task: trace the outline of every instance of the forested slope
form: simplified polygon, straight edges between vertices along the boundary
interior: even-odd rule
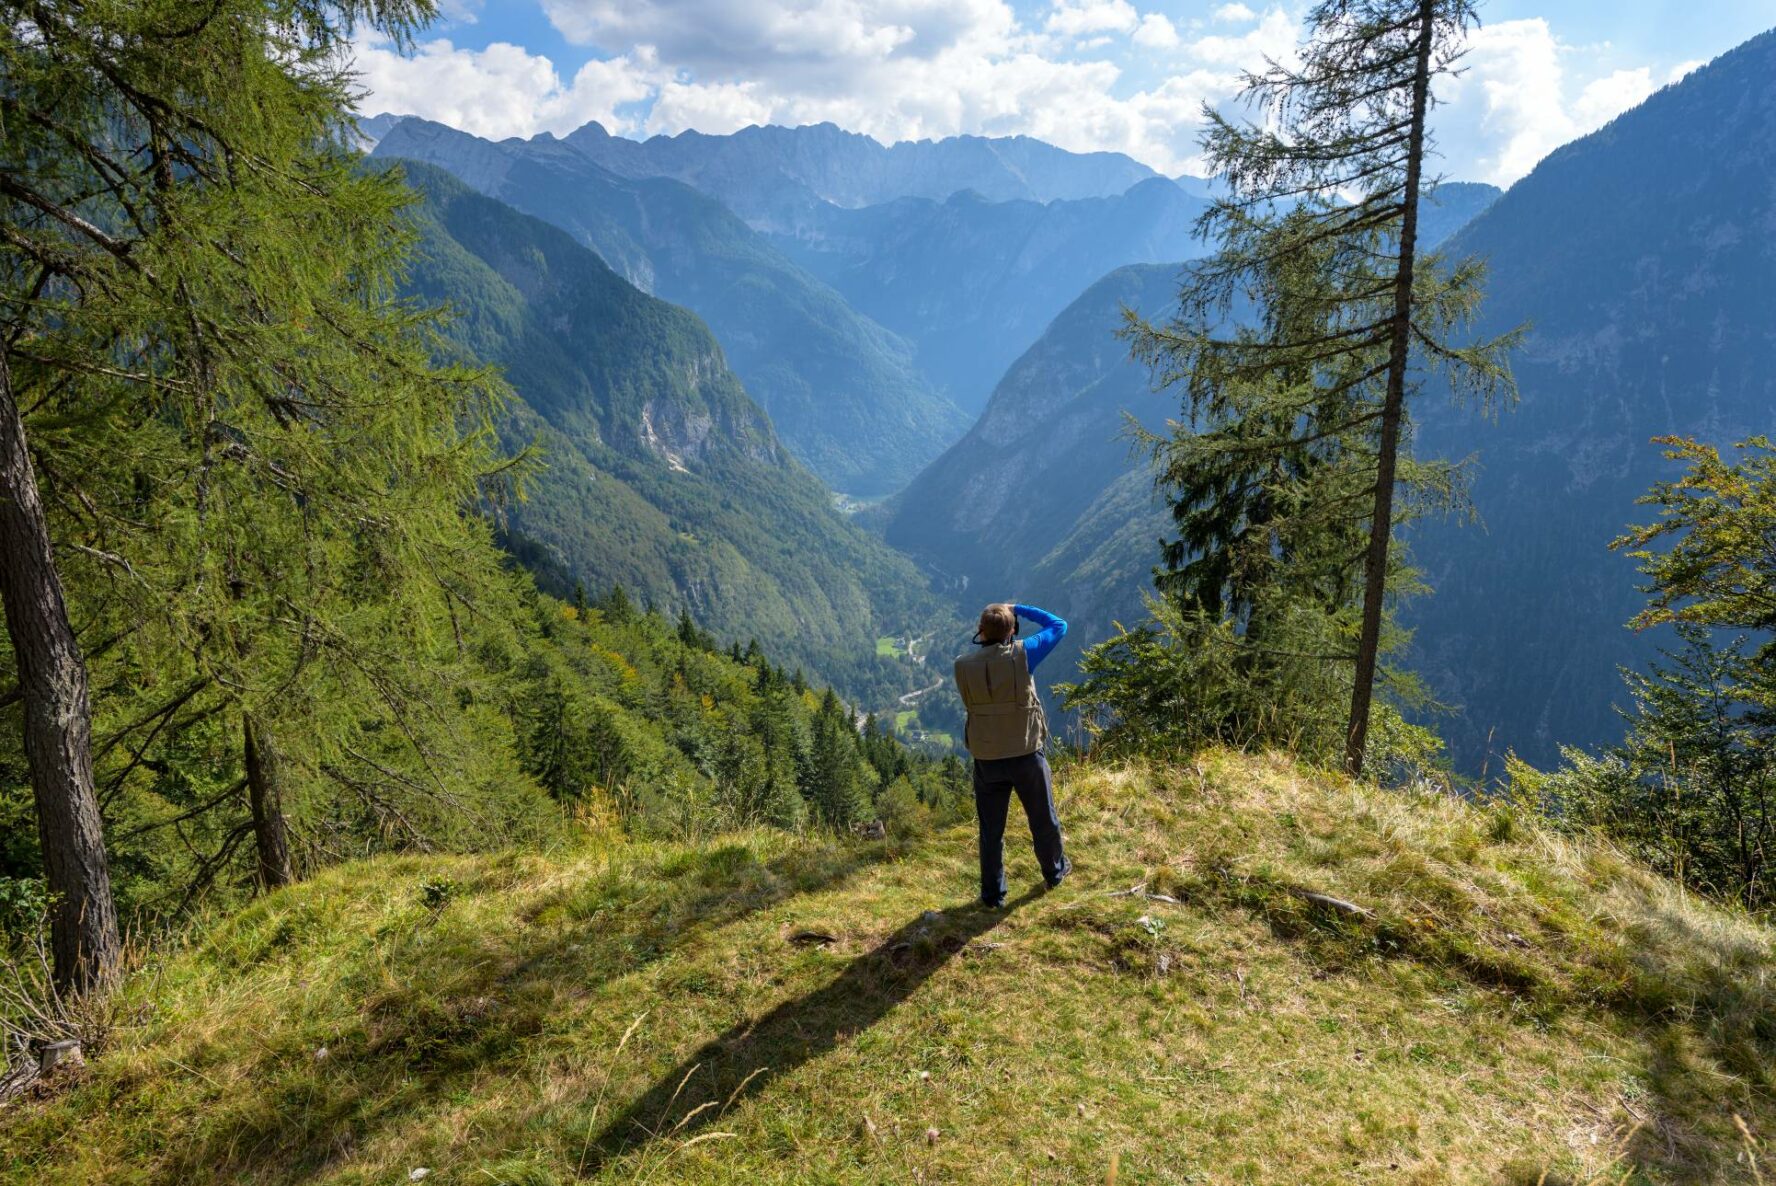
[[[1622,625],[1640,607],[1632,563],[1608,547],[1640,514],[1634,500],[1674,472],[1651,438],[1678,432],[1721,446],[1771,429],[1776,383],[1776,31],[1751,40],[1661,91],[1598,131],[1555,151],[1449,244],[1451,254],[1479,256],[1491,267],[1479,334],[1528,323],[1532,331],[1514,361],[1522,402],[1493,425],[1435,399],[1424,400],[1420,452],[1479,459],[1472,495],[1483,529],[1429,523],[1415,534],[1414,549],[1438,592],[1409,611],[1420,645],[1417,661],[1462,714],[1447,726],[1452,744],[1469,767],[1511,748],[1537,762],[1552,763],[1561,744],[1596,745],[1618,737],[1619,665],[1638,665],[1671,636],[1634,635]]]
[[[716,201],[671,178],[620,178],[566,145],[551,139],[492,143],[429,121],[406,119],[394,126],[376,147],[375,157],[415,159],[446,169],[475,189],[563,229],[641,290],[690,309],[708,323],[735,372],[772,419],[788,447],[831,487],[850,494],[880,495],[896,488],[965,428],[964,415],[920,378],[906,343],[850,308],[839,295],[794,264]]]
[[[576,580],[598,593],[616,584],[673,612],[682,607],[724,640],[758,639],[779,662],[804,666],[865,702],[882,702],[913,685],[906,663],[875,654],[875,637],[906,634],[930,620],[934,603],[914,567],[833,509],[827,491],[784,450],[768,420],[727,367],[722,350],[696,316],[637,290],[563,231],[479,194],[437,168],[408,163],[405,175],[426,199],[412,214],[423,235],[407,283],[412,295],[454,310],[449,334],[475,357],[501,367],[518,400],[506,411],[502,436],[514,450],[537,440],[543,467],[507,514],[511,546],[564,596]]]
[[[1057,315],[1111,269],[1124,264],[1178,263],[1201,254],[1206,247],[1195,236],[1196,221],[1209,204],[1165,178],[1148,178],[1118,195],[1054,201],[990,201],[974,190],[957,193],[942,202],[914,197],[855,210],[826,205],[810,213],[794,233],[775,237],[783,250],[836,288],[854,307],[915,344],[917,361],[930,380],[968,412],[978,414],[1009,367]]]

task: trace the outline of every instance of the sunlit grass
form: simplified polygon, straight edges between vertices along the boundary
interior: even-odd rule
[[[961,827],[924,840],[852,844],[751,833],[696,847],[608,842],[566,855],[395,859],[337,869],[214,926],[131,983],[111,1045],[71,1091],[14,1105],[0,1119],[0,1182],[397,1182],[423,1166],[430,1182],[1103,1182],[1115,1157],[1119,1183],[1754,1182],[1753,1145],[1776,1126],[1770,1067],[1776,1035],[1770,930],[1687,897],[1603,847],[1573,843],[1461,803],[1353,787],[1275,759],[1216,753],[1178,767],[1062,768],[1058,793],[1077,872],[1059,892],[1040,894],[1020,829],[1009,840],[1015,903],[1002,915],[975,910],[971,830]],[[1369,914],[1327,907],[1303,893],[1338,899]]]

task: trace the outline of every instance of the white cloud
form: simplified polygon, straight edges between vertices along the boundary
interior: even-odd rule
[[[1691,59],[1679,63],[1670,70],[1666,77],[1666,83],[1674,83],[1681,80],[1694,70],[1707,63],[1705,59]]]
[[[507,43],[494,43],[479,51],[459,48],[443,38],[420,44],[412,56],[401,55],[381,41],[359,44],[355,57],[360,86],[369,93],[362,106],[368,114],[383,111],[424,116],[484,137],[528,136],[544,131],[565,132],[595,119],[619,131],[634,123],[622,109],[647,100],[654,92],[658,68],[646,52],[623,58],[590,61],[565,85],[549,60]]]
[[[1293,57],[1300,41],[1301,27],[1297,17],[1281,6],[1274,6],[1266,10],[1253,28],[1237,36],[1215,34],[1204,36],[1192,42],[1190,48],[1192,55],[1203,62],[1239,69],[1262,69],[1267,58],[1280,60]]]
[[[590,48],[593,58],[570,79],[563,79],[550,59],[504,43],[471,50],[441,39],[423,43],[408,57],[375,40],[359,46],[357,63],[369,111],[412,112],[492,138],[566,132],[594,118],[619,134],[726,132],[754,123],[802,124],[829,121],[887,142],[967,133],[1035,136],[1069,149],[1122,151],[1164,172],[1196,171],[1201,105],[1226,103],[1238,92],[1240,72],[1295,57],[1305,0],[1223,4],[1212,13],[1219,24],[1183,23],[1141,6],[1154,0],[1046,0],[1024,20],[1007,0],[541,0],[550,19],[568,41]],[[1436,123],[1449,175],[1509,184],[1557,145],[1601,124],[1645,97],[1663,79],[1652,67],[1599,69],[1600,52],[1562,44],[1545,19],[1501,21],[1476,31],[1464,75],[1446,80]],[[479,0],[451,0],[472,12]]]
[[[1658,88],[1648,67],[1615,71],[1586,85],[1573,106],[1573,119],[1576,127],[1584,132],[1601,126],[1622,112],[1640,103]]]
[[[1585,82],[1574,78],[1574,65],[1583,66],[1591,52],[1562,43],[1544,18],[1532,18],[1484,25],[1473,33],[1463,75],[1445,81],[1436,127],[1446,169],[1456,176],[1508,185],[1527,173],[1554,148],[1596,129],[1643,100],[1658,87],[1650,67],[1618,69]]]
[[[1180,43],[1181,39],[1175,27],[1167,17],[1159,13],[1148,13],[1143,15],[1131,38],[1135,44],[1154,49],[1169,49],[1177,47]]]
[[[1031,23],[1021,22],[1006,0],[542,0],[561,34],[598,54],[570,83],[560,78],[549,60],[509,45],[472,51],[434,40],[404,59],[382,44],[360,46],[358,67],[371,96],[364,109],[418,113],[490,138],[567,131],[592,118],[619,133],[727,132],[753,123],[801,124],[828,121],[886,142],[967,134],[1034,136],[1068,149],[1122,151],[1168,174],[1195,169],[1201,104],[1224,101],[1237,91],[1239,69],[1261,66],[1265,53],[1286,53],[1294,44],[1296,21],[1279,5],[1241,36],[1186,37],[1163,13],[1141,13],[1130,0],[1052,0]],[[1135,81],[1125,73],[1130,45],[1164,52],[1171,75]]]
[[[636,43],[656,46],[663,60],[689,70],[746,68],[761,77],[826,72],[854,61],[875,61],[892,54],[927,57],[971,42],[1008,36],[1018,26],[1015,14],[1006,0],[542,0],[548,18],[567,40],[609,53],[623,53]]]
[[[1138,27],[1139,19],[1135,9],[1127,0],[1057,0],[1045,23],[1045,27],[1049,32],[1065,37],[1082,37],[1103,33],[1130,33]]]

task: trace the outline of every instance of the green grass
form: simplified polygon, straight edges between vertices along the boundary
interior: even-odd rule
[[[905,653],[898,640],[894,637],[884,636],[876,638],[875,649],[877,657],[898,658]]]
[[[917,726],[919,720],[919,716],[916,710],[907,709],[898,711],[895,716],[896,728],[900,733]]]
[[[590,839],[572,852],[480,858],[407,857],[338,868],[211,925],[131,978],[100,1056],[65,1089],[0,1111],[0,1180],[9,1183],[383,1183],[427,1166],[431,1183],[1092,1183],[1167,1183],[1756,1183],[1747,1151],[1776,1128],[1776,950],[1768,927],[1697,901],[1603,846],[1570,842],[1462,803],[1354,787],[1279,760],[1219,753],[1177,767],[1062,767],[1057,792],[1078,872],[1056,893],[1038,894],[1021,826],[1009,837],[1014,903],[1001,914],[973,908],[972,829],[864,844],[751,833],[689,847]],[[1299,895],[1332,894],[1373,912],[1351,919]]]

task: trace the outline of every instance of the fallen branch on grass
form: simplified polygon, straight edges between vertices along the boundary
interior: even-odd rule
[[[1312,904],[1333,910],[1351,917],[1369,918],[1373,916],[1373,911],[1360,905],[1332,896],[1298,887],[1287,887],[1290,893]]]

